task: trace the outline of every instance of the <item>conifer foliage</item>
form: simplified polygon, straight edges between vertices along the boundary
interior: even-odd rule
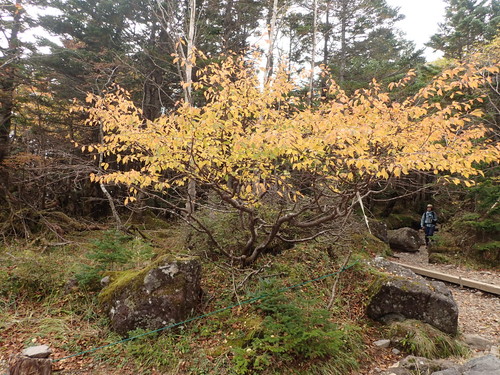
[[[427,45],[433,48],[444,52],[445,57],[451,58],[462,59],[468,54],[472,53],[479,45],[491,41],[497,34],[500,23],[500,2],[497,0],[447,0],[448,5],[446,9],[445,22],[440,25],[440,31],[432,36],[431,40]]]

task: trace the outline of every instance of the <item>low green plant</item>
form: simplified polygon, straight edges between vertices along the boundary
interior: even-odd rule
[[[452,260],[449,255],[444,254],[440,253],[433,253],[429,255],[429,257],[428,262],[431,264],[449,264],[453,263]]]
[[[329,360],[335,359],[335,366],[340,374],[349,372],[357,367],[356,354],[343,355],[351,350],[346,343],[346,336],[353,333],[336,325],[329,320],[330,314],[327,310],[315,308],[309,309],[302,305],[299,299],[294,299],[292,303],[283,293],[269,296],[260,302],[257,308],[263,318],[260,324],[247,331],[240,332],[240,339],[234,341],[235,345],[232,350],[233,354],[234,371],[238,374],[248,374],[263,371],[270,366],[286,366],[297,361],[312,361],[320,359],[333,365]],[[315,305],[312,300],[307,301]]]
[[[454,338],[427,324],[416,320],[406,320],[402,322],[396,322],[392,324],[389,329],[389,336],[393,342],[397,342],[402,349],[414,355],[429,358],[446,358],[452,356],[462,357],[468,354],[468,350],[466,346]]]
[[[478,213],[466,213],[454,224],[458,227],[464,227],[488,233],[498,233],[500,230],[500,222],[496,219],[499,217],[484,217]]]
[[[490,242],[474,244],[473,249],[479,255],[481,259],[488,261],[494,266],[500,266],[500,241],[490,241]]]
[[[236,213],[219,212],[215,210],[201,209],[198,213],[199,220],[205,228],[209,228],[213,236],[222,248],[236,252],[245,245],[245,233],[240,219]],[[184,227],[183,239],[186,247],[190,249],[196,254],[202,254],[208,252],[217,251],[216,246],[205,233],[195,230],[189,226]]]
[[[132,268],[139,262],[149,259],[153,256],[153,251],[151,245],[138,238],[126,235],[118,231],[108,231],[104,233],[103,237],[92,242],[90,251],[86,254],[86,258],[90,260],[91,264],[80,264],[77,268],[75,276],[80,286],[93,290],[97,290],[104,271],[120,270]]]
[[[124,359],[128,362],[130,360],[134,362],[138,369],[141,369],[140,373],[145,374],[147,370],[154,369],[162,371],[162,373],[170,373],[183,361],[183,357],[191,352],[190,341],[190,334],[183,335],[168,331],[164,332],[151,334],[126,342],[123,352]],[[129,337],[139,336],[147,332],[141,329],[137,329],[129,332]]]

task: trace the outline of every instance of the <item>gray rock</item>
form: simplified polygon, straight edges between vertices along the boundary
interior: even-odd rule
[[[386,277],[381,277],[380,284],[375,288],[373,296],[367,308],[367,315],[374,320],[383,320],[388,314],[399,314],[408,319],[415,319],[425,322],[446,333],[453,335],[457,333],[458,323],[458,308],[451,293],[443,283],[430,281],[414,273],[410,270],[377,257],[371,264],[386,273]]]
[[[387,225],[383,222],[374,220],[370,219],[372,220],[369,220],[369,224],[371,232],[375,237],[386,243],[388,243],[388,234]]]
[[[439,359],[435,360],[422,357],[409,356],[400,361],[400,367],[404,368],[411,371],[417,371],[421,374],[430,374],[437,371],[442,371],[452,369],[455,365],[453,362],[446,360]]]
[[[388,238],[388,242],[391,248],[395,250],[410,252],[415,252],[419,250],[420,246],[425,244],[418,231],[411,228],[406,227],[401,229],[391,230],[387,231]]]
[[[500,375],[500,359],[492,355],[489,355],[477,358],[476,358],[466,363],[463,367],[463,375]]]
[[[493,344],[492,342],[485,338],[478,335],[472,334],[468,334],[464,335],[464,342],[472,349],[474,349],[482,351],[489,351]]]
[[[101,293],[101,300],[107,309],[111,322],[111,326],[114,331],[125,336],[129,331],[139,328],[150,330],[155,330],[187,319],[194,311],[200,302],[201,292],[200,282],[201,278],[201,265],[197,258],[177,258],[170,256],[158,261],[153,265],[141,271],[126,274],[110,283]]]
[[[10,356],[8,363],[8,369],[7,374],[14,375],[52,375],[52,361],[47,358],[34,358],[23,355],[18,355]]]
[[[100,280],[100,283],[102,287],[107,287],[105,286],[109,285],[110,281],[111,281],[110,276],[106,276]]]
[[[481,357],[469,361],[462,366],[456,366],[456,367],[441,371],[433,372],[432,375],[500,375],[500,359],[493,355],[489,355]]]
[[[456,368],[449,368],[451,369],[442,370],[444,371],[433,372],[432,375],[459,375],[461,374],[459,370]]]
[[[22,351],[22,355],[32,358],[48,358],[52,352],[52,351],[49,346],[45,345],[39,345],[37,346],[28,347]]]
[[[391,368],[382,373],[382,375],[413,375],[412,372],[404,368],[398,367],[394,368]]]
[[[391,342],[391,340],[383,339],[384,340],[379,340],[374,342],[373,344],[378,347],[384,348],[388,348],[390,346]]]
[[[403,315],[395,313],[391,313],[391,314],[384,315],[384,316],[380,318],[380,321],[387,325],[389,325],[396,322],[402,322],[406,320],[406,319]]]
[[[69,294],[77,290],[78,288],[78,281],[76,278],[72,278],[66,282],[64,286],[64,294]]]

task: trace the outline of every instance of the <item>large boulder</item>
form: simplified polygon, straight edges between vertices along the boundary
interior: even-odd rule
[[[486,355],[488,356],[479,357],[471,360],[464,364],[464,365],[432,373],[432,375],[500,375],[500,359],[493,355]]]
[[[435,360],[419,357],[409,356],[398,363],[397,367],[393,367],[382,373],[384,375],[409,375],[417,373],[421,374],[442,375],[500,375],[500,359],[491,354],[486,356],[480,357],[471,360],[462,365],[457,364],[447,360]]]
[[[115,278],[100,294],[100,300],[107,309],[111,322],[111,326],[114,331],[125,336],[129,331],[139,328],[150,330],[155,330],[177,322],[183,321],[191,315],[199,303],[201,295],[200,281],[201,277],[201,266],[198,258],[188,257],[178,257],[168,256],[157,261],[152,265],[140,271],[127,271]]]
[[[396,250],[410,252],[415,252],[419,250],[420,246],[424,245],[425,243],[417,230],[405,227],[394,230],[388,230],[387,234],[389,245],[391,249]]]
[[[428,281],[410,270],[392,263],[381,258],[376,258],[371,264],[383,272],[373,291],[373,296],[367,308],[367,314],[371,319],[382,321],[391,316],[402,316],[407,319],[415,319],[425,322],[446,333],[454,335],[457,333],[458,319],[458,308],[451,293],[442,282]]]

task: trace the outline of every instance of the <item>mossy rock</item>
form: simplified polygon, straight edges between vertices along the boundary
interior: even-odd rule
[[[99,299],[108,311],[110,317],[113,330],[120,334],[124,335],[129,331],[140,328],[153,330],[185,320],[198,305],[201,295],[201,266],[197,257],[177,256],[170,254],[161,257],[150,265],[140,270],[130,270],[110,275],[113,281],[99,294]]]
[[[385,317],[392,315],[400,315],[408,319],[417,319],[430,324],[442,331],[453,335],[457,333],[458,323],[458,308],[451,293],[443,283],[429,281],[417,275],[410,270],[377,257],[372,261],[372,265],[381,271],[387,273],[381,281],[376,281],[370,291],[371,297],[367,309],[367,315],[374,320],[384,321]]]
[[[452,259],[447,255],[442,253],[433,253],[429,255],[428,262],[431,264],[450,264],[452,263]]]

